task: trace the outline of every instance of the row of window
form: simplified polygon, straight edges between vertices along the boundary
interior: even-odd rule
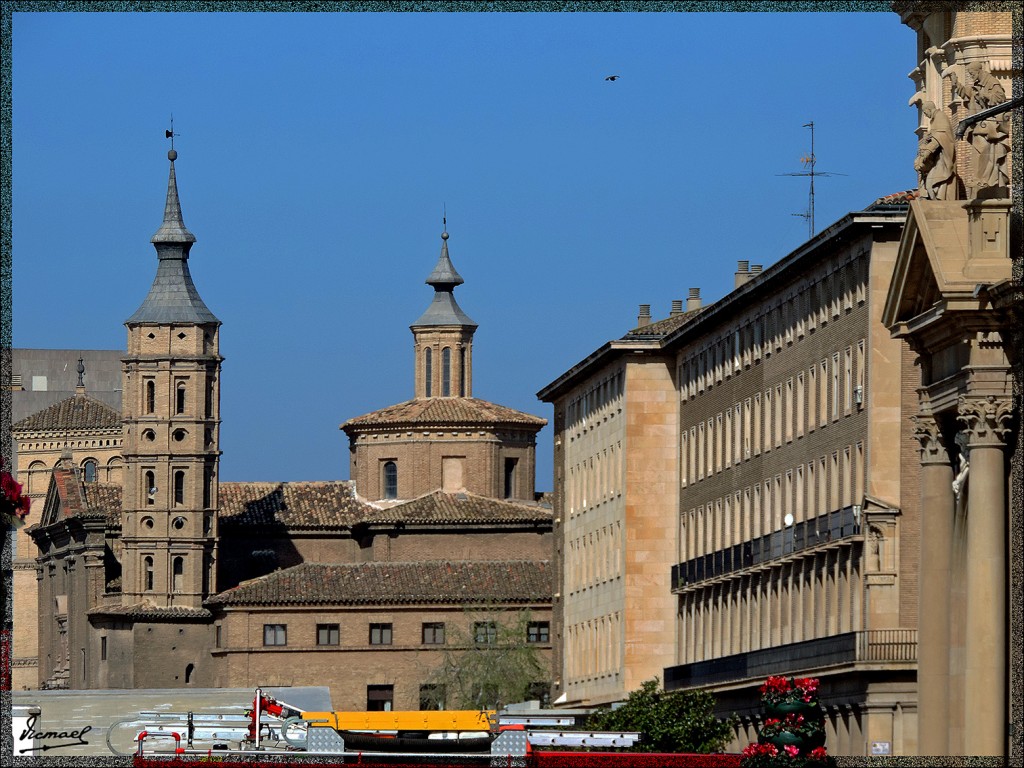
[[[734,404],[722,412],[681,432],[681,482],[683,486],[703,479],[752,457],[779,447],[844,416],[850,415],[863,405],[866,370],[865,339],[858,342],[776,385]]]
[[[785,471],[758,483],[697,506],[682,514],[680,520],[680,562],[744,542],[833,510],[851,506],[863,499],[865,470],[863,443],[859,442]]]
[[[424,622],[421,626],[421,644],[426,645],[443,645],[446,641],[445,622]],[[474,642],[481,645],[496,644],[498,639],[498,628],[496,622],[482,621],[473,623],[473,634]],[[393,623],[369,623],[368,645],[393,645]],[[340,625],[335,623],[316,625],[316,646],[340,646]],[[287,624],[264,624],[263,646],[287,646]],[[528,622],[526,641],[530,643],[545,644],[549,642],[550,634],[549,622],[544,621]]]
[[[566,431],[570,433],[572,439],[577,438],[590,427],[595,420],[612,416],[621,409],[621,398],[624,392],[624,371],[618,370],[595,384],[569,402],[566,409]]]
[[[602,502],[621,492],[624,473],[624,454],[621,449],[621,440],[601,448],[569,468],[566,486],[566,499],[570,517]]]
[[[184,591],[184,556],[172,556],[171,561],[170,587],[172,593],[180,593]],[[143,591],[150,592],[155,591],[155,561],[153,555],[143,555],[142,560],[142,583]],[[209,555],[204,555],[203,583],[201,588],[204,595],[209,593],[209,586],[212,582],[213,560]]]
[[[727,336],[712,340],[683,359],[679,365],[680,390],[683,401],[692,398],[764,358],[803,338],[817,328],[865,301],[868,261],[865,254],[836,271],[800,287],[796,293],[763,310],[763,314],[749,318]]]
[[[188,379],[178,378],[173,385],[174,398],[173,411],[175,415],[185,415],[187,411],[187,401]],[[152,415],[156,413],[156,381],[152,378],[145,378],[143,387],[144,393],[143,414]],[[213,418],[214,404],[214,381],[210,379],[206,381],[205,396],[205,413],[207,418]]]
[[[580,682],[587,679],[599,678],[621,672],[622,658],[622,631],[620,615],[617,611],[607,615],[584,621],[571,623],[566,630],[566,674],[570,682]]]
[[[862,628],[863,587],[861,558],[847,549],[818,554],[815,558],[802,559],[783,569],[762,570],[747,577],[726,580],[680,596],[677,622],[679,660],[685,664],[853,631]]]
[[[449,398],[452,394],[452,370],[451,347],[444,347],[441,351],[441,369],[440,396]],[[424,350],[424,369],[425,397],[433,397],[433,349],[427,346]],[[464,397],[466,392],[465,385],[466,349],[461,347],[459,351],[460,358],[458,376],[458,396]]]
[[[156,484],[155,470],[145,470],[143,477],[143,484],[140,492],[146,506],[155,506],[159,489]],[[187,469],[175,469],[172,474],[172,503],[176,506],[185,505],[185,493]],[[212,503],[214,474],[212,467],[206,467],[204,471],[204,479],[202,491],[202,508],[210,508]]]
[[[442,461],[442,487],[446,490],[463,487],[463,467],[464,457],[445,457]],[[397,499],[399,487],[398,483],[399,469],[397,460],[389,459],[382,462],[381,467],[381,487],[383,492],[382,496],[386,499]],[[505,457],[503,471],[503,487],[504,499],[516,498],[519,490],[517,482],[518,457]]]
[[[620,519],[609,525],[575,536],[568,541],[565,557],[566,590],[570,595],[582,589],[602,583],[621,576],[622,530]]]
[[[369,684],[366,689],[366,711],[392,711],[394,704],[394,686],[390,684]],[[445,686],[440,684],[420,684],[419,689],[419,710],[446,710],[447,694]],[[528,698],[540,701],[542,706],[549,706],[549,686],[541,681],[529,684]],[[490,706],[498,700],[498,691],[486,685],[479,693],[482,706]]]

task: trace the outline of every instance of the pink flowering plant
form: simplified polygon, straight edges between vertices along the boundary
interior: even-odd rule
[[[767,738],[775,737],[785,733],[792,733],[805,738],[816,736],[823,730],[822,725],[819,720],[806,718],[800,714],[791,713],[782,718],[769,718],[765,720],[759,732],[762,737]]]
[[[28,496],[22,494],[22,485],[16,482],[11,474],[5,470],[0,470],[0,513],[3,517],[3,522],[17,528],[23,526],[30,509],[30,500]]]
[[[782,704],[802,702],[807,703],[812,703],[816,701],[819,684],[818,678],[787,678],[783,676],[769,676],[760,689],[762,703],[775,706]]]

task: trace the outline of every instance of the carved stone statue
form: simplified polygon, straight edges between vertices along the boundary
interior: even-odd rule
[[[930,101],[923,101],[922,112],[929,118],[929,126],[919,145],[918,154],[914,164],[920,178],[919,191],[922,197],[930,199],[941,200],[954,199],[955,189],[954,181],[955,173],[955,137],[949,118]]]
[[[978,122],[969,126],[963,138],[969,141],[976,153],[974,172],[976,189],[1008,185],[1008,174],[1006,168],[1006,161],[1010,151],[1009,136],[1011,112]],[[980,62],[974,61],[965,66],[969,83],[960,83],[953,68],[948,69],[953,91],[966,105],[968,116],[974,115],[981,111],[1003,103],[1007,100],[1003,86]]]

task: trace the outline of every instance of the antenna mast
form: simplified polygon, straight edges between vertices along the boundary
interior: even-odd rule
[[[808,238],[814,237],[815,231],[815,195],[814,180],[816,176],[843,176],[847,174],[828,172],[821,172],[815,170],[816,160],[814,149],[814,121],[810,122],[801,126],[811,129],[811,147],[810,154],[800,158],[807,171],[779,174],[787,176],[806,176],[810,178],[808,207],[806,212],[791,214],[804,218],[808,221]]]

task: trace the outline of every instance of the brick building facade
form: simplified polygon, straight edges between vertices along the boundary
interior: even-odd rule
[[[335,706],[349,709],[438,706],[438,691],[424,698],[424,687],[456,639],[473,630],[473,612],[485,611],[489,625],[524,626],[521,643],[533,647],[545,668],[549,660],[551,509],[534,492],[534,438],[546,420],[472,397],[471,341],[475,325],[458,309],[450,290],[460,281],[444,248],[434,275],[435,301],[413,329],[417,341],[416,398],[345,423],[352,443],[352,481],[299,483],[223,483],[219,482],[220,322],[200,299],[187,265],[194,238],[182,221],[172,149],[165,219],[152,240],[159,256],[156,279],[141,307],[129,318],[120,413],[84,393],[20,421],[15,432],[22,455],[29,457],[38,445],[61,446],[57,466],[46,471],[48,485],[38,523],[27,530],[38,550],[38,684],[48,688],[163,688],[317,684],[330,687]],[[102,441],[112,456],[83,463],[82,453],[95,454],[91,441]],[[546,696],[547,679],[527,680],[533,693]]]

